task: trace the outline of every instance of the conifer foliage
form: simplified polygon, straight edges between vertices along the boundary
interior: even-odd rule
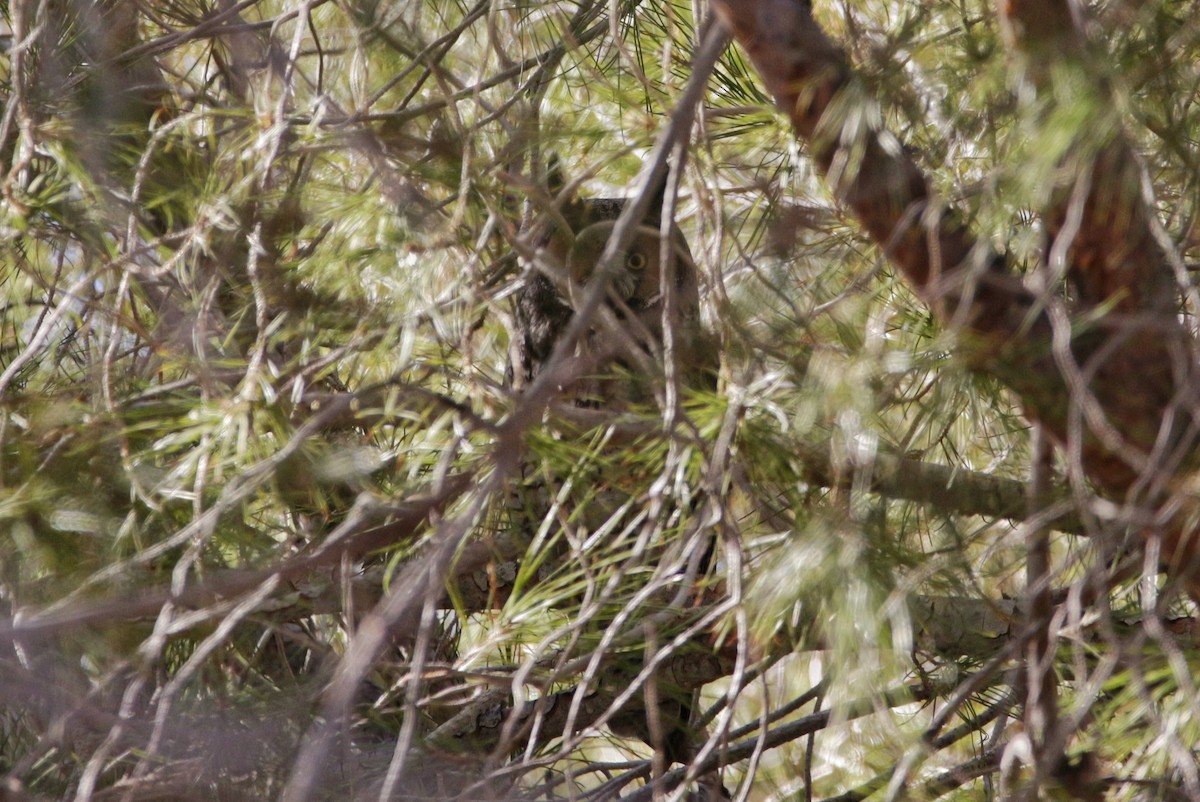
[[[11,0],[0,11],[0,774],[4,799],[796,800],[800,799],[1200,799],[1194,629],[1200,589],[1196,469],[1200,223],[1200,28],[1189,5],[1158,0],[881,3],[876,0],[547,1]],[[537,370],[515,369],[530,286],[554,296],[558,333],[538,342]],[[612,264],[639,271],[686,253],[687,281],[627,279],[623,296],[604,285]],[[585,243],[596,264],[577,265],[579,217],[605,236]],[[622,403],[579,403],[597,385]]]

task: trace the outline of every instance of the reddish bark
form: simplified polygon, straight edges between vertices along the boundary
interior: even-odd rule
[[[1002,379],[1018,396],[1028,416],[1039,421],[1096,486],[1111,498],[1158,506],[1170,491],[1174,474],[1194,443],[1188,398],[1195,366],[1193,344],[1175,314],[1176,296],[1163,252],[1154,246],[1150,212],[1141,196],[1139,174],[1130,149],[1118,141],[1095,152],[1082,218],[1066,250],[1069,274],[1077,285],[1076,307],[1065,310],[1072,318],[1108,301],[1114,308],[1086,325],[1051,315],[999,257],[977,242],[953,210],[940,206],[918,164],[887,131],[843,127],[853,72],[846,57],[815,24],[809,4],[800,0],[715,0],[715,9],[750,58],[776,102],[829,180],[836,197],[854,212],[873,239],[943,322],[962,332],[963,355],[978,369]],[[1027,24],[1044,37],[1058,25],[1042,24],[1063,15],[1065,8],[1015,1],[1009,6],[1028,10]],[[1166,552],[1178,568],[1191,554],[1184,532],[1174,525],[1165,535]],[[1046,210],[1052,234],[1063,231],[1068,204]],[[863,156],[848,168],[849,144]]]
[[[1106,61],[1103,53],[1090,53],[1077,11],[1061,0],[1009,0],[999,4],[1000,20],[1007,44],[1016,51],[1014,62],[1021,65],[1015,76],[1019,81],[1032,83],[1039,96],[1056,97],[1056,83],[1067,80],[1101,98],[1077,142],[1061,162],[1067,177],[1059,181],[1043,214],[1052,246],[1065,251],[1067,271],[1082,305],[1107,304],[1118,311],[1135,314],[1148,311],[1174,315],[1178,289],[1165,252],[1153,235],[1153,213],[1142,194],[1142,170],[1133,151],[1121,135],[1115,104],[1103,102],[1111,92],[1106,82],[1092,66]]]

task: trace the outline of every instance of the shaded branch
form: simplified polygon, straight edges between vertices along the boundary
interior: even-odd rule
[[[208,582],[185,587],[177,592],[166,588],[159,588],[135,595],[104,600],[93,599],[47,611],[23,611],[15,618],[0,621],[0,639],[22,639],[48,636],[84,627],[118,623],[156,615],[166,603],[186,608],[198,608],[227,601],[231,598],[251,591],[267,583],[299,579],[319,568],[338,565],[346,556],[354,557],[410,538],[435,513],[444,510],[474,484],[475,476],[460,474],[445,480],[426,494],[412,496],[407,503],[396,503],[372,511],[365,503],[323,542],[308,553],[280,562],[271,568],[228,572]],[[376,513],[381,511],[386,512],[382,523]]]
[[[659,784],[647,785],[622,798],[626,802],[645,802],[652,798],[657,788],[671,789],[678,786],[690,772],[704,774],[748,758],[759,749],[772,749],[828,727],[835,714],[838,721],[849,721],[876,713],[883,707],[892,708],[915,702],[923,702],[933,698],[933,691],[928,685],[916,684],[885,692],[878,697],[852,701],[840,709],[820,711],[714,751],[692,766],[677,768],[663,775]],[[618,780],[629,781],[637,778],[633,776],[623,776]]]
[[[913,796],[918,799],[935,798],[974,779],[997,769],[1001,748],[990,748],[980,755],[925,782]],[[984,708],[983,712],[940,736],[930,745],[931,751],[940,751],[977,732],[1011,711],[1018,700],[1016,690],[1010,687],[1002,698]],[[860,802],[887,785],[894,773],[890,771],[880,774],[858,787],[837,796],[826,798],[823,802]]]

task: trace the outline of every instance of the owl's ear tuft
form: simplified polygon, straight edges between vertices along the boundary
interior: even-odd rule
[[[665,201],[669,170],[663,170],[661,176],[658,181],[647,189],[650,199],[650,204],[642,224],[656,229],[661,223],[663,205]]]

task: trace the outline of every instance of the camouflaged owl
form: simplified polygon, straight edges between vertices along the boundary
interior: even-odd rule
[[[685,376],[704,376],[704,383],[712,383],[715,350],[705,345],[700,322],[697,271],[688,244],[681,231],[672,225],[664,243],[660,223],[661,191],[651,202],[651,212],[611,267],[605,301],[618,320],[626,322],[618,336],[626,336],[645,353],[656,358],[662,354],[665,324],[672,327],[677,363]],[[543,370],[590,284],[600,276],[600,259],[626,201],[619,198],[573,200],[562,209],[562,225],[544,240],[549,270],[531,269],[516,302],[517,336],[513,350],[512,379],[518,389],[532,381]],[[638,376],[636,366],[619,356],[622,349],[604,341],[614,333],[596,326],[576,348],[576,358],[591,359],[584,377],[559,390],[578,407],[618,410],[653,400],[652,377]],[[664,315],[668,290],[674,294],[671,321]]]

